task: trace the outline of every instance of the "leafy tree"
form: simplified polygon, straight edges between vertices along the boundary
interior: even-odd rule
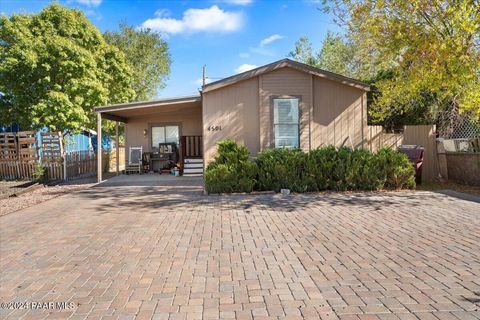
[[[135,94],[133,100],[137,101],[148,100],[156,96],[158,89],[165,87],[165,80],[170,70],[170,56],[168,50],[168,45],[161,37],[158,33],[153,32],[149,29],[138,29],[121,22],[119,32],[108,32],[104,33],[104,37],[107,43],[111,44],[119,48],[125,54],[127,63],[129,64],[133,72],[132,77],[133,83],[132,83]]]
[[[359,76],[354,55],[355,51],[353,47],[346,38],[339,34],[328,32],[318,53],[314,53],[311,42],[307,37],[303,36],[296,42],[294,50],[288,54],[288,56],[300,62],[326,70],[347,76],[354,77],[358,77]]]
[[[316,58],[313,54],[312,44],[307,36],[301,36],[295,44],[295,49],[288,54],[288,57],[300,62],[313,66],[317,66],[318,62]]]
[[[428,112],[435,117],[440,112],[454,113],[468,111],[480,119],[480,2],[476,0],[452,0],[448,1],[434,0],[406,0],[386,1],[366,0],[362,1],[350,0],[332,0],[327,2],[326,11],[333,12],[341,25],[345,26],[361,60],[370,62],[378,70],[391,70],[391,76],[378,80],[375,84],[379,92],[372,104],[372,115],[379,120],[383,120],[411,112],[416,108],[428,106]]]
[[[359,75],[356,66],[354,53],[356,53],[352,45],[345,40],[341,35],[328,32],[326,37],[322,44],[317,60],[319,68],[340,74],[352,77],[358,77]]]
[[[95,116],[92,110],[96,106],[129,101],[134,93],[131,87],[131,72],[122,52],[105,42],[101,34],[79,10],[67,8],[56,3],[47,7],[37,14],[15,14],[9,17],[0,16],[0,90],[3,94],[0,100],[0,122],[8,124],[15,122],[26,128],[37,128],[46,126],[53,130],[69,129],[75,131],[94,126]]]

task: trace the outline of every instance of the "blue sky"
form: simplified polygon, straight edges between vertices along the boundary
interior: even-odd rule
[[[317,50],[328,31],[339,31],[337,26],[332,22],[332,18],[318,10],[321,0],[199,0],[194,1],[154,0],[63,0],[57,2],[82,10],[101,31],[117,30],[120,21],[139,27],[149,27],[161,33],[169,44],[172,59],[171,72],[165,89],[159,91],[158,97],[180,96],[197,93],[200,86],[203,64],[207,65],[207,76],[215,80],[283,58],[294,48],[295,41],[302,35],[308,36]],[[37,12],[53,1],[45,0],[0,0],[0,12],[4,14]]]

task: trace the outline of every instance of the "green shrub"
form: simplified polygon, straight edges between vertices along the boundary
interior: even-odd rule
[[[225,140],[218,143],[218,154],[213,161],[207,167],[205,175],[205,182],[207,193],[221,193],[244,192],[249,192],[253,191],[256,182],[257,170],[255,163],[249,160],[249,150],[244,146],[238,145],[235,141],[229,140]]]
[[[352,186],[352,190],[377,190],[383,188],[385,182],[385,178],[380,173],[379,175],[377,156],[369,151],[364,149],[358,149],[353,152],[353,161],[352,165],[355,169],[355,178],[354,183]]]
[[[289,189],[294,192],[303,192],[329,190],[343,191],[348,190],[376,190],[384,188],[392,189],[411,188],[415,187],[415,171],[409,160],[404,154],[388,148],[381,149],[378,153],[374,154],[367,150],[363,149],[336,148],[331,146],[316,149],[306,153],[298,149],[267,149],[258,154],[254,162],[249,159],[249,153],[247,149],[230,140],[218,142],[218,155],[213,162],[208,165],[206,173],[206,189],[210,193],[249,192],[256,190],[273,191],[278,192],[283,188]]]
[[[287,188],[294,192],[304,192],[317,190],[314,174],[314,164],[309,155],[298,149],[267,149],[259,154],[255,160],[258,170],[257,186],[259,190],[272,190],[277,192],[283,188]]]
[[[387,148],[383,148],[377,152],[377,166],[383,180],[385,180],[384,187],[390,189],[415,188],[415,170],[412,164],[406,155],[397,151]]]
[[[313,173],[317,188],[319,191],[326,190],[330,190],[335,188],[336,182],[333,177],[332,173],[337,161],[337,149],[333,146],[327,146],[329,147],[320,148],[312,150],[309,155],[313,164]]]
[[[45,167],[40,163],[35,163],[33,167],[33,170],[32,175],[34,179],[40,182],[46,182],[47,178],[47,168]]]

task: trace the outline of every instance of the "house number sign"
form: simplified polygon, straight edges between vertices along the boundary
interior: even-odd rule
[[[214,126],[209,126],[208,129],[208,131],[213,131],[211,132],[220,131],[222,130],[222,127],[218,125],[212,125]]]

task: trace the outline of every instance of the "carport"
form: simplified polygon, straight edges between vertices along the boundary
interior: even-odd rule
[[[102,181],[102,119],[115,121],[115,139],[117,147],[119,143],[119,123],[125,123],[125,162],[129,162],[129,147],[142,147],[143,152],[151,153],[158,152],[159,143],[168,142],[175,143],[179,151],[179,159],[182,169],[189,170],[187,174],[198,175],[203,173],[202,106],[200,95],[189,96],[142,102],[127,103],[96,107],[97,117],[97,159],[97,172],[98,182]],[[119,175],[119,161],[117,161],[116,174]],[[119,147],[115,158],[119,159]]]

